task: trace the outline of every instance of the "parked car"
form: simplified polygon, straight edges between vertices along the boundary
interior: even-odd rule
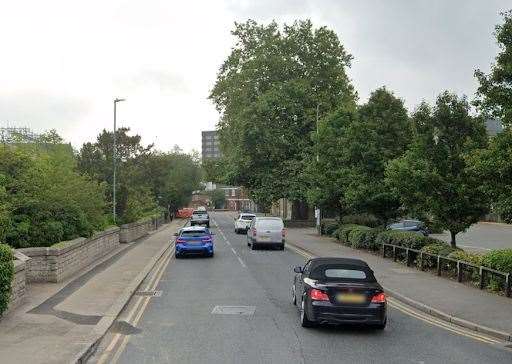
[[[311,327],[317,324],[329,323],[334,324],[351,323],[369,325],[378,329],[384,329],[387,322],[387,309],[386,296],[384,292],[367,263],[359,259],[337,258],[315,258],[308,261],[304,267],[296,267],[291,291],[293,304],[298,306],[300,314],[300,324],[304,327]]]
[[[234,225],[234,230],[236,234],[243,232],[247,233],[248,230],[252,221],[256,216],[256,215],[249,213],[242,213],[233,219],[235,220]]]
[[[191,226],[200,225],[204,225],[209,228],[210,227],[210,223],[209,216],[207,212],[208,211],[198,210],[194,210],[191,216],[190,220],[190,224]]]
[[[247,235],[247,243],[254,251],[257,247],[266,246],[277,246],[280,250],[284,250],[285,244],[285,230],[283,220],[278,217],[255,217],[251,222]]]
[[[428,229],[422,221],[416,220],[402,220],[398,222],[389,225],[386,227],[390,230],[396,230],[416,232],[421,234],[427,237],[430,233],[429,229]]]
[[[180,258],[185,255],[196,254],[204,255],[210,257],[214,257],[214,249],[213,234],[207,227],[197,226],[192,227],[186,227],[181,229],[180,232],[175,234],[176,238],[175,243],[175,257]]]

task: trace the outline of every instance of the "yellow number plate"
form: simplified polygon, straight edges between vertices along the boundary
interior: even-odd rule
[[[338,294],[336,297],[337,301],[343,303],[362,303],[366,302],[366,298],[364,295],[360,294]]]

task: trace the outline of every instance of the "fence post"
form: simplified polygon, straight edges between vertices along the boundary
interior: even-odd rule
[[[462,282],[463,275],[463,271],[461,266],[460,261],[457,261],[457,280],[459,283]]]
[[[420,258],[420,263],[419,267],[422,272],[423,270],[423,253],[424,252],[420,251],[419,260]]]
[[[383,242],[382,247],[382,257],[385,258],[386,257],[385,254],[385,249],[386,247]]]
[[[394,244],[393,247],[393,259],[396,263],[397,257],[396,251],[396,247]]]
[[[437,275],[440,276],[441,276],[441,265],[440,258],[441,258],[438,254],[437,259]]]
[[[481,265],[480,267],[480,274],[479,287],[480,289],[484,289],[485,280],[484,273],[485,275],[485,271]]]
[[[411,264],[411,257],[410,250],[408,247],[406,250],[406,265],[408,268]]]
[[[507,273],[506,276],[506,282],[505,291],[506,297],[510,297],[511,296],[512,284],[511,280],[510,273]]]

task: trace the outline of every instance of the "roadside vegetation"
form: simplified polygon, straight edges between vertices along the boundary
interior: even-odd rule
[[[477,70],[475,76],[480,84],[474,100],[447,90],[439,94],[433,104],[423,102],[413,110],[407,110],[402,99],[384,86],[374,90],[367,101],[361,102],[346,72],[355,61],[334,31],[324,27],[316,27],[308,20],[281,26],[274,22],[264,25],[251,20],[236,24],[233,31],[235,45],[221,67],[210,96],[222,116],[218,126],[223,159],[205,167],[208,176],[217,181],[245,186],[255,201],[265,209],[282,197],[293,202],[292,218],[306,218],[304,206],[319,206],[325,216],[333,217],[345,224],[360,224],[374,227],[383,226],[400,217],[410,217],[424,220],[432,231],[449,231],[451,236],[450,249],[441,249],[448,254],[457,253],[456,236],[490,212],[498,213],[505,221],[512,222],[512,86],[512,11],[502,14],[503,22],[496,27],[495,35],[500,49],[489,75]],[[491,117],[500,119],[505,130],[496,137],[488,137],[484,122]],[[356,232],[357,244],[364,244],[366,233]]]
[[[0,145],[0,240],[14,248],[48,246],[81,236],[86,237],[111,225],[127,223],[157,214],[168,213],[188,204],[192,191],[198,188],[202,176],[198,158],[194,155],[185,154],[177,148],[168,153],[156,151],[152,145],[143,146],[139,135],[129,135],[129,129],[121,128],[118,132],[117,202],[116,207],[118,218],[114,222],[112,215],[112,152],[113,134],[104,130],[94,143],[85,143],[77,153],[53,131],[43,134],[39,140],[25,141],[21,139],[16,143]]]
[[[11,294],[11,283],[13,279],[14,273],[14,269],[13,256],[12,249],[8,245],[0,243],[0,318],[4,311],[8,308],[8,306]]]

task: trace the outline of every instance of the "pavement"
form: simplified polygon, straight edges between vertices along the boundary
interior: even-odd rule
[[[484,253],[493,249],[512,249],[512,224],[485,222],[479,222],[479,223],[472,225],[466,232],[458,234],[456,238],[458,246],[466,250]],[[430,236],[447,242],[450,242],[450,234],[446,232],[441,234],[433,234]]]
[[[318,236],[315,229],[309,228],[302,229],[289,229],[287,239],[289,243],[306,250],[317,256],[338,256],[358,258],[367,262],[374,271],[380,283],[387,289],[395,293],[410,303],[413,301],[427,306],[439,312],[437,316],[454,317],[467,321],[469,326],[472,322],[481,327],[480,331],[484,331],[485,327],[502,333],[503,339],[512,336],[512,319],[504,319],[512,317],[512,299],[468,286],[447,278],[442,278],[430,273],[407,267],[363,250],[358,250],[342,245],[330,237]]]
[[[87,355],[94,345],[104,334],[136,290],[139,285],[164,252],[169,249],[173,233],[184,224],[182,220],[175,220],[136,242],[123,245],[93,266],[79,273],[62,283],[30,284],[27,298],[23,305],[4,316],[0,322],[0,363],[62,363],[75,362]]]
[[[293,266],[304,265],[305,255],[289,244],[285,250],[250,250],[246,243],[246,235],[234,234],[232,214],[224,212],[211,212],[212,229],[215,233],[215,258],[190,258],[175,260],[171,254],[141,285],[159,294],[146,297],[133,297],[100,343],[96,352],[89,362],[96,363],[319,363],[512,363],[512,350],[506,348],[505,344],[443,322],[389,298],[388,326],[382,331],[353,326],[306,328],[300,327],[298,309],[291,304],[290,289],[293,277]],[[352,256],[339,245],[326,238],[309,235],[311,230],[289,229],[288,241],[325,255],[340,252]],[[377,265],[380,258],[368,255],[367,259],[377,272],[378,278],[388,284],[416,286],[424,283],[413,280],[403,266],[395,265],[386,268],[387,262]],[[483,293],[473,289],[471,298]],[[484,305],[486,312],[496,307],[491,305],[488,310]],[[431,295],[439,296],[437,292],[431,291]],[[512,317],[508,313],[502,320]],[[413,290],[403,291],[412,294]]]

